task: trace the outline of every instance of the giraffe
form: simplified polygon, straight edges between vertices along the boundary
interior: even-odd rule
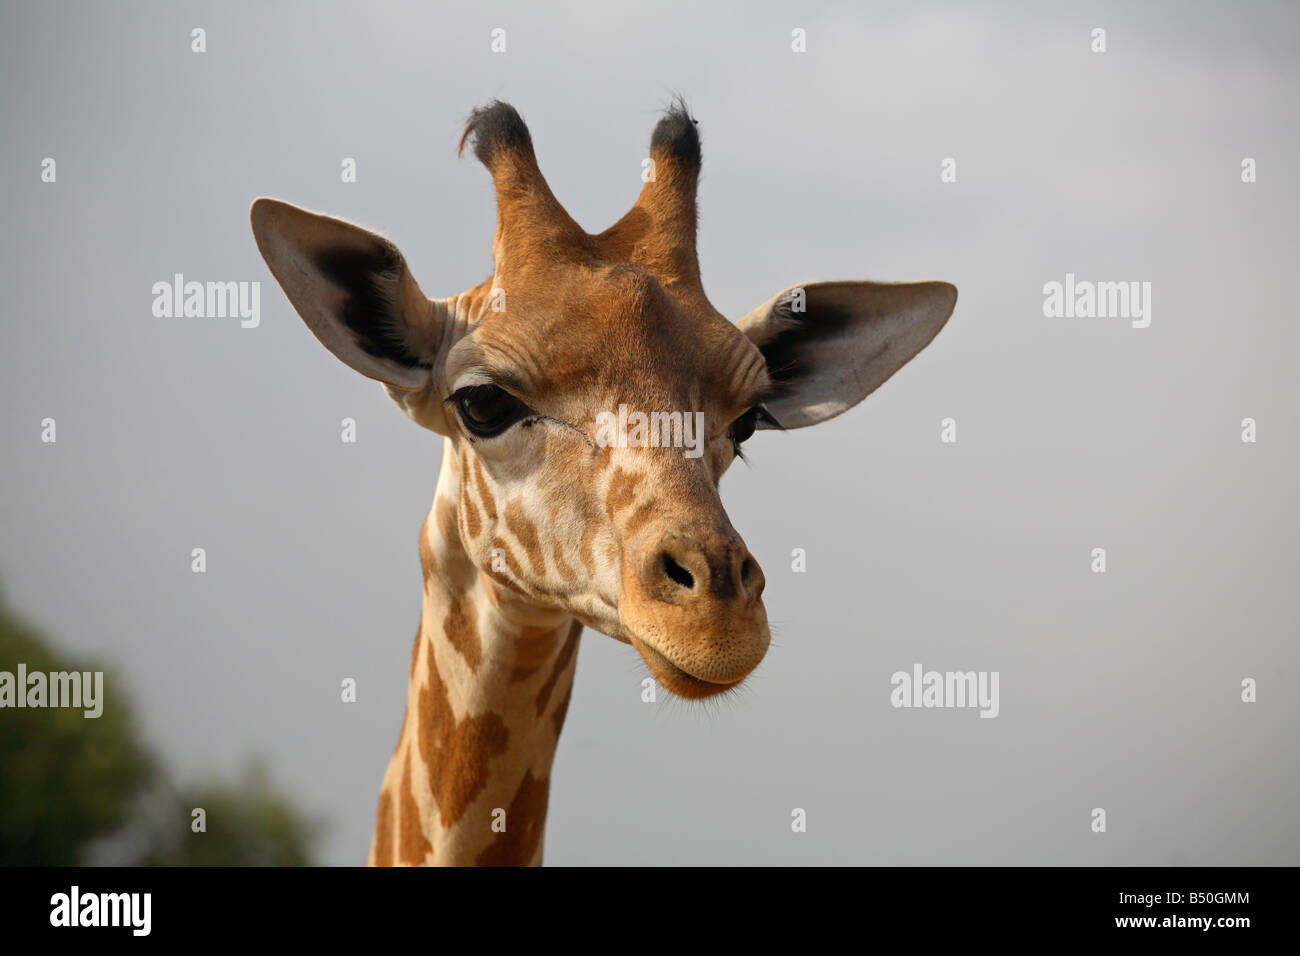
[[[632,646],[660,687],[683,698],[702,699],[736,688],[763,658],[769,643],[762,571],[725,513],[718,482],[755,430],[806,427],[840,414],[874,391],[934,338],[954,310],[957,289],[945,282],[819,281],[785,289],[733,323],[714,308],[703,291],[696,251],[696,196],[701,154],[697,124],[680,100],[673,103],[651,133],[652,171],[628,213],[599,235],[585,232],[558,202],[540,171],[528,129],[516,109],[498,100],[471,112],[462,140],[489,171],[498,201],[491,277],[457,296],[428,299],[391,241],[352,224],[263,197],[249,213],[258,249],[294,307],[320,342],[353,370],[378,381],[410,419],[444,438],[434,501],[418,537],[424,593],[402,728],[383,780],[368,865],[541,864],[552,763],[572,691],[580,632],[585,626]],[[659,417],[664,440],[597,441],[597,422],[621,407]],[[702,424],[696,455],[675,446],[674,412]]]

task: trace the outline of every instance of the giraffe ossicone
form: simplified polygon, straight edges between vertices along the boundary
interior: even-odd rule
[[[434,502],[418,538],[424,585],[403,729],[383,781],[370,864],[540,864],[552,761],[571,693],[580,631],[584,625],[635,647],[659,685],[684,698],[705,698],[737,687],[763,659],[769,643],[762,572],[721,506],[718,482],[755,429],[805,427],[838,415],[876,389],[931,341],[954,311],[957,289],[947,283],[814,282],[783,290],[733,324],[713,307],[703,291],[696,252],[696,192],[701,156],[697,125],[680,102],[672,106],[652,132],[652,169],[630,211],[602,233],[587,233],[565,212],[540,172],[528,129],[512,106],[497,102],[472,112],[462,141],[490,171],[498,199],[492,277],[460,294],[430,300],[391,241],[354,225],[265,197],[252,203],[251,222],[258,247],[294,307],[321,343],[351,368],[381,383],[407,416],[446,439]],[[597,441],[605,416],[635,413],[661,431],[640,441]],[[698,429],[698,455],[673,446],[673,427]]]

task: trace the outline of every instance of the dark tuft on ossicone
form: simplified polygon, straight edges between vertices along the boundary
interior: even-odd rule
[[[458,155],[462,154],[466,144],[472,139],[472,146],[475,156],[486,165],[490,165],[492,157],[502,151],[531,150],[532,146],[529,132],[521,116],[510,104],[495,100],[485,106],[476,108],[471,112],[458,148]]]
[[[677,96],[667,109],[664,116],[655,127],[651,141],[651,152],[665,151],[678,162],[686,166],[697,168],[701,165],[701,149],[696,120],[692,118],[682,97]]]

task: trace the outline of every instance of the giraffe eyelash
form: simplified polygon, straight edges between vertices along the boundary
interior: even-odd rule
[[[773,429],[780,430],[785,430],[783,425],[772,415],[765,405],[761,404],[754,405],[757,420],[769,424]]]
[[[742,444],[752,436],[760,421],[778,429],[782,428],[773,415],[762,404],[754,404],[744,413],[732,422],[728,429],[734,456],[748,464],[750,459],[743,453]],[[751,419],[742,426],[745,433],[743,438],[737,438],[735,434],[736,426],[747,418]]]

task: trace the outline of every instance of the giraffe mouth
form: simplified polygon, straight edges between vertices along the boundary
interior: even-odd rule
[[[671,693],[687,699],[701,699],[723,693],[741,684],[745,678],[724,682],[710,681],[693,675],[671,661],[664,655],[636,637],[632,637],[630,643],[638,650],[657,682]]]

